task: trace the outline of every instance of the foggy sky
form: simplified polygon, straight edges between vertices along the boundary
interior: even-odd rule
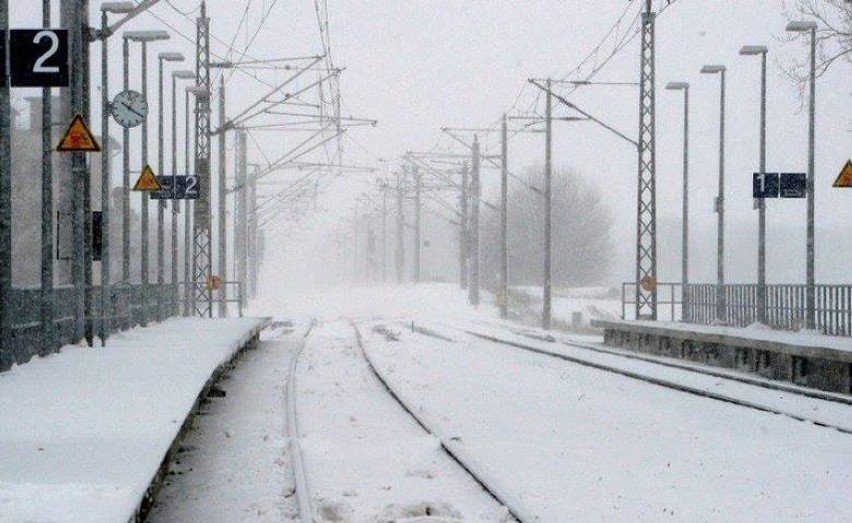
[[[439,126],[492,126],[506,110],[515,114],[542,110],[541,98],[525,81],[531,77],[567,77],[626,8],[624,0],[558,1],[330,0],[330,38],[336,65],[346,67],[342,80],[344,113],[380,120],[377,129],[351,129],[344,146],[348,162],[376,166],[378,158],[395,159],[407,151],[447,147]],[[691,173],[693,281],[711,281],[715,274],[715,216],[711,209],[717,186],[719,78],[698,73],[704,63],[720,63],[728,66],[727,156],[728,266],[732,281],[753,281],[757,214],[752,210],[751,173],[757,169],[759,58],[737,56],[742,44],[769,45],[768,171],[805,171],[807,167],[807,113],[801,110],[795,87],[781,75],[778,64],[807,56],[804,45],[783,43],[785,19],[778,0],[720,0],[709,2],[679,0],[660,16],[657,23],[657,147],[658,213],[660,220],[661,280],[679,279],[682,95],[662,90],[668,80],[691,82]],[[850,192],[831,188],[831,182],[852,151],[849,62],[838,62],[817,85],[817,280],[842,278],[852,243],[840,244],[833,239],[850,237]],[[636,156],[630,145],[592,123],[555,123],[554,165],[578,170],[605,190],[615,215],[617,239],[623,252],[613,281],[631,278],[635,236]],[[235,38],[235,49],[241,50],[258,25],[261,13],[274,3],[272,15],[248,53],[255,59],[321,53],[313,1],[263,1],[253,3],[244,28]],[[782,272],[803,281],[804,241],[805,200],[768,202],[770,280]],[[638,95],[636,87],[583,87],[570,97],[578,105],[633,137],[638,127]],[[247,2],[212,0],[209,4],[213,36],[230,43]],[[518,135],[510,143],[510,170],[517,172],[544,159],[542,135]],[[595,78],[607,81],[637,81],[639,45],[637,38]],[[352,174],[335,181],[321,206],[336,210],[368,187],[369,174]],[[228,113],[236,113],[268,89],[236,73],[228,86],[239,95],[228,98]],[[31,2],[11,0],[11,26],[34,27],[40,21],[40,8]],[[177,37],[172,42],[150,46],[149,81],[152,90],[156,81],[154,57],[159,50],[180,50],[193,59],[192,45]],[[189,36],[195,36],[192,23],[163,1],[152,11]],[[120,87],[120,41],[117,37],[111,51],[111,93]],[[124,29],[166,29],[150,15],[143,15]],[[260,142],[270,157],[289,139],[266,134]],[[498,189],[498,172],[485,171],[483,181],[486,196]],[[480,136],[490,153],[498,151],[498,135]],[[196,1],[171,0],[176,9],[194,11]],[[318,224],[332,224],[339,217],[334,213],[315,218]],[[303,238],[319,237],[327,225],[315,225]],[[212,51],[224,56],[226,47],[214,39]],[[93,49],[92,70],[99,71],[99,52]],[[92,2],[93,24],[98,24],[97,2]],[[251,149],[252,162],[259,160],[259,151]],[[34,93],[16,89],[17,98]],[[570,114],[563,108],[557,108],[556,115]]]

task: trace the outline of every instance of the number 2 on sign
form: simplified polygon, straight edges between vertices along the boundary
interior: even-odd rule
[[[186,176],[186,188],[185,193],[188,198],[196,198],[198,195],[197,185],[198,181],[197,177],[193,176]]]
[[[43,73],[54,74],[59,72],[59,66],[45,66],[44,63],[52,57],[59,49],[59,38],[53,31],[40,31],[35,36],[32,43],[40,44],[41,40],[46,37],[50,40],[50,47],[35,63],[33,67],[33,73]]]

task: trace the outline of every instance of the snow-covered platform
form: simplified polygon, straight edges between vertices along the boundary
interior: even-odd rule
[[[852,390],[852,339],[807,332],[788,332],[771,330],[767,328],[740,328],[657,321],[593,320],[592,325],[604,330],[604,340],[607,345],[701,362],[707,364],[753,372],[765,377],[793,382],[804,386],[849,394]]]
[[[152,492],[166,472],[166,465],[189,424],[193,412],[229,361],[241,350],[252,345],[271,320],[263,318],[209,319],[171,319],[147,328],[139,328],[115,335],[105,347],[66,346],[61,352],[0,373],[0,521],[88,521],[121,522],[133,520],[150,505]]]

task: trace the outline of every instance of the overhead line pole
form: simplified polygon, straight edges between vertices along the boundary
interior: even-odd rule
[[[218,155],[218,268],[219,276],[223,282],[219,290],[219,317],[227,317],[227,274],[227,253],[226,178],[226,132],[227,126],[225,100],[226,102],[224,74],[219,76],[220,83],[219,96],[219,112]]]
[[[421,279],[421,265],[422,261],[421,254],[422,241],[421,218],[422,204],[421,199],[422,179],[419,168],[416,164],[412,166],[412,175],[414,179],[415,187],[415,221],[414,244],[414,260],[413,267],[414,283],[420,283]]]
[[[199,199],[195,203],[194,257],[193,262],[194,310],[196,315],[212,317],[212,292],[206,281],[211,275],[211,217],[210,196],[211,192],[210,181],[210,79],[209,20],[206,10],[206,2],[202,1],[200,15],[197,22],[196,59],[196,86],[206,91],[196,95],[195,127],[196,131],[195,156],[195,170],[201,186]]]
[[[396,240],[397,246],[395,256],[395,260],[397,279],[397,283],[403,283],[404,259],[404,209],[403,186],[404,178],[397,174],[396,194],[397,192],[397,225]]]
[[[480,303],[480,232],[479,228],[481,187],[480,184],[480,147],[478,136],[475,134],[472,151],[472,167],[471,188],[472,200],[470,229],[471,251],[470,249],[471,269],[469,292],[469,300],[471,305],[478,307]]]
[[[11,105],[9,83],[7,78],[0,85],[0,370],[4,370],[12,366],[14,359],[11,348],[12,274],[11,185]],[[0,0],[0,30],[8,30],[8,0]],[[0,57],[5,60],[6,56]]]
[[[508,154],[508,127],[507,116],[504,112],[501,128],[501,201],[500,207],[501,211],[500,224],[501,232],[500,265],[500,293],[498,299],[500,317],[504,319],[508,318],[508,304],[509,296],[508,273]]]
[[[544,251],[543,284],[542,328],[546,330],[551,329],[552,313],[552,101],[551,80],[547,79],[546,107],[545,162],[544,219]]]
[[[469,197],[468,193],[469,187],[469,180],[468,165],[466,161],[462,166],[461,177],[461,182],[459,194],[461,219],[461,224],[459,234],[459,267],[460,289],[467,289],[469,281],[468,274],[468,262],[469,243],[468,228],[469,220],[468,215]]]

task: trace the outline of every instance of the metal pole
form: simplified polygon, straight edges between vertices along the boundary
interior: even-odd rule
[[[41,262],[41,313],[42,331],[41,350],[40,354],[45,355],[54,351],[58,347],[54,322],[55,308],[53,244],[53,229],[54,225],[53,210],[52,111],[52,94],[50,88],[42,88],[42,165]],[[43,28],[49,28],[51,24],[51,0],[42,0]],[[3,156],[7,158],[5,149]],[[3,308],[8,305],[4,301]]]
[[[0,371],[11,367],[14,360],[10,344],[11,336],[11,324],[12,302],[11,298],[12,284],[12,271],[11,204],[11,105],[8,78],[0,84]],[[0,0],[0,30],[5,31],[8,27],[8,0]],[[6,55],[0,58],[6,61]]]
[[[171,202],[172,217],[171,224],[171,249],[172,253],[171,266],[172,306],[172,315],[177,316],[179,308],[178,258],[178,215],[180,212],[180,200],[173,198]],[[175,177],[174,182],[176,185],[178,172],[177,157],[177,95],[176,86],[177,78],[172,75],[172,118],[171,141],[172,167],[170,175]]]
[[[142,200],[141,221],[141,274],[142,296],[141,323],[143,327],[147,325],[150,300],[149,291],[149,214],[148,209],[149,199],[147,191],[142,191],[141,196]],[[147,42],[143,40],[141,44],[141,64],[142,84],[141,91],[144,99],[148,101],[147,92]],[[142,120],[141,167],[148,165],[148,129],[147,118]]]
[[[123,166],[122,181],[123,185],[122,210],[122,281],[129,285],[130,280],[130,179],[130,171],[129,128],[123,126],[122,135],[122,155]],[[123,38],[123,91],[129,90],[129,39]]]
[[[382,273],[382,282],[387,283],[387,221],[388,191],[388,187],[385,181],[382,186],[382,193],[383,197],[382,204],[382,263],[381,267]]]
[[[194,202],[194,230],[193,275],[194,282],[193,303],[196,316],[212,318],[213,310],[213,294],[206,281],[212,276],[211,267],[212,263],[211,212],[210,198],[211,192],[210,161],[210,73],[209,24],[210,20],[207,16],[206,2],[202,1],[197,26],[196,51],[196,85],[204,90],[203,94],[196,96],[195,127],[195,170],[201,186],[199,199]]]
[[[256,179],[259,172],[259,165],[255,165],[253,175],[250,180],[249,185],[249,221],[248,225],[249,229],[248,238],[249,260],[251,264],[249,273],[250,283],[249,296],[254,299],[257,295],[258,275],[258,230],[257,207],[257,184]]]
[[[718,216],[717,223],[717,322],[726,323],[726,296],[724,267],[725,245],[724,226],[725,204],[724,200],[725,162],[725,111],[726,71],[722,69],[720,78],[721,82],[720,97],[720,111],[719,174],[717,204],[717,212]]]
[[[460,222],[461,220],[459,235],[459,276],[461,289],[467,289],[469,281],[468,274],[468,266],[467,262],[468,258],[469,241],[468,232],[468,215],[469,197],[468,193],[469,185],[469,179],[468,164],[465,162],[462,167],[460,193]]]
[[[687,320],[685,316],[687,296],[687,287],[689,283],[689,86],[684,88],[684,113],[683,136],[683,163],[682,228],[682,273],[681,304],[682,310],[681,314],[682,320]]]
[[[651,1],[648,0],[641,21],[640,78],[640,111],[638,141],[637,227],[635,295],[635,319],[656,320],[658,299],[656,287],[657,277],[656,175],[656,161],[655,76],[655,15],[652,11]]]
[[[101,47],[102,51],[101,62],[101,139],[102,143],[101,160],[101,174],[102,178],[101,191],[101,237],[102,252],[101,261],[101,314],[100,337],[103,345],[105,346],[112,327],[110,252],[110,177],[111,173],[110,162],[109,111],[108,40],[106,32],[108,25],[108,16],[106,11],[102,11],[101,26]],[[50,134],[48,130],[47,137],[49,141]],[[49,19],[44,21],[49,24]],[[49,4],[49,0],[44,1]]]
[[[551,79],[547,79],[546,112],[545,158],[544,221],[544,264],[543,287],[542,328],[546,330],[551,329],[552,311],[552,108]]]
[[[500,220],[501,234],[500,263],[500,296],[498,301],[499,307],[500,317],[504,319],[508,317],[508,301],[509,297],[508,274],[508,159],[508,145],[507,122],[507,116],[504,112],[501,128],[501,216]]]
[[[224,73],[220,77],[219,102],[219,123],[220,127],[218,138],[218,237],[219,244],[218,249],[218,265],[219,275],[223,283],[219,291],[219,317],[227,317],[227,287],[225,283],[227,279],[227,239],[226,224],[227,220],[226,211],[226,143],[225,128],[226,124],[225,105],[225,92]]]
[[[192,278],[192,270],[193,246],[191,234],[192,228],[191,219],[192,215],[191,208],[191,200],[187,200],[184,211],[184,299],[184,316],[190,316],[192,313],[192,297],[193,293]],[[184,175],[188,175],[191,172],[190,167],[190,138],[192,130],[190,126],[190,113],[189,94],[188,90],[185,94],[185,143],[184,147],[185,155]]]
[[[235,233],[235,248],[237,252],[236,258],[238,265],[238,280],[240,284],[240,302],[242,307],[246,306],[247,272],[247,218],[248,190],[246,186],[247,170],[247,134],[245,130],[240,130],[237,134],[237,155],[236,184],[238,191],[235,195],[235,203],[237,207]]]
[[[471,273],[469,289],[469,300],[471,305],[478,307],[480,300],[480,246],[479,215],[481,194],[480,183],[480,145],[478,140],[478,136],[475,135],[472,150],[472,166],[471,195],[472,200],[470,232],[471,244]]]
[[[814,198],[815,194],[815,103],[816,77],[816,26],[811,29],[810,89],[809,104],[808,164],[807,201],[807,250],[806,259],[807,270],[806,319],[806,328],[813,331],[816,327],[815,314],[815,206]]]
[[[765,199],[758,199],[759,221],[758,258],[758,289],[757,312],[758,322],[766,323],[766,214]],[[766,143],[767,111],[767,52],[762,52],[761,57],[761,102],[760,125],[760,151],[759,168],[761,173],[766,172]]]
[[[421,254],[422,238],[421,221],[422,203],[421,199],[422,181],[418,166],[413,164],[412,171],[415,183],[415,220],[414,249],[414,282],[418,284],[421,280],[421,267],[422,259]]]
[[[403,192],[403,179],[398,174],[397,179],[397,234],[396,263],[397,283],[403,283],[404,257],[404,225]]]
[[[91,173],[89,164],[86,160],[85,152],[81,156],[83,178],[82,183],[83,194],[82,207],[83,220],[82,224],[83,248],[83,283],[82,290],[83,298],[84,336],[89,346],[93,346],[95,333],[94,324],[95,313],[94,308],[92,243],[93,245],[92,228]],[[80,11],[81,71],[81,99],[82,113],[87,122],[91,122],[90,113],[90,51],[88,29],[89,31],[89,0],[81,0]]]
[[[163,289],[165,284],[164,265],[165,258],[164,247],[164,218],[165,200],[156,200],[157,212],[157,281],[158,287],[156,295],[157,309],[157,320],[162,322],[163,316]],[[164,93],[163,78],[164,62],[162,58],[158,56],[158,175],[165,176],[164,143],[164,114],[163,103]]]
[[[71,156],[73,187],[73,207],[72,222],[74,243],[73,266],[73,280],[76,302],[76,326],[75,339],[79,340],[87,336],[86,322],[86,281],[85,246],[86,242],[85,223],[85,194],[87,170],[85,153],[73,152]],[[83,44],[82,31],[85,0],[78,0],[75,4],[71,18],[71,43],[70,47],[71,57],[71,114],[83,114]]]

